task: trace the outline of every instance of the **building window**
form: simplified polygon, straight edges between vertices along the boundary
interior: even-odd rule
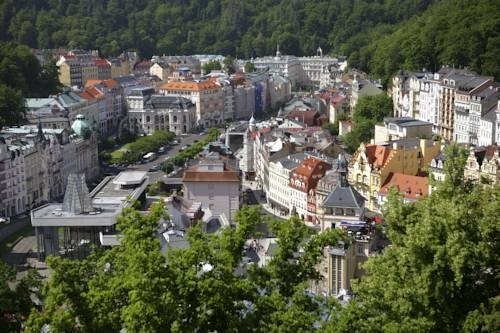
[[[213,200],[214,198],[214,193],[209,193],[209,200]]]

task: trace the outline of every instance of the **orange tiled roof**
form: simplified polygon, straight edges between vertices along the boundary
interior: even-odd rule
[[[113,88],[114,88],[119,84],[113,79],[100,80],[94,79],[89,79],[91,80],[87,80],[85,84],[85,87],[90,87],[102,84],[108,88],[112,89]]]
[[[381,188],[379,192],[383,194],[387,194],[388,190],[393,187],[396,187],[400,193],[404,195],[405,198],[410,199],[416,199],[427,196],[429,193],[428,181],[427,177],[413,176],[400,173],[390,173],[386,181]]]
[[[95,86],[95,85],[103,83],[102,82],[102,80],[94,79],[90,79],[85,82],[85,87]]]
[[[159,89],[162,90],[180,90],[195,91],[199,91],[215,89],[221,88],[215,82],[211,80],[206,81],[197,82],[195,81],[172,81],[162,84]]]
[[[373,167],[383,167],[385,164],[392,150],[390,147],[378,145],[367,145],[366,148],[366,155],[368,159],[368,163],[373,165]]]
[[[104,94],[96,88],[93,86],[89,87],[86,87],[82,93],[80,93],[80,97],[89,100],[100,98],[104,96]]]
[[[315,188],[320,178],[322,178],[327,170],[331,169],[331,165],[319,159],[312,157],[308,157],[302,161],[300,165],[294,169],[290,181],[290,187],[307,192],[311,189]],[[299,180],[306,185],[302,188],[295,186],[294,182],[297,178]]]

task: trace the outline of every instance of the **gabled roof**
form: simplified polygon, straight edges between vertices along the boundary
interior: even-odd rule
[[[95,59],[94,62],[95,66],[98,67],[109,67],[111,66],[109,62],[105,59]]]
[[[363,207],[365,200],[360,193],[350,186],[343,187],[338,183],[333,190],[326,198],[322,205],[324,207],[334,207],[353,208],[358,209]]]
[[[302,161],[293,171],[290,180],[290,187],[306,192],[308,192],[312,189],[315,189],[320,178],[323,177],[326,171],[327,170],[331,169],[331,164],[325,162],[320,159],[310,156]],[[295,185],[295,181],[299,181],[302,186]]]
[[[383,167],[385,164],[387,160],[390,155],[392,149],[391,148],[387,146],[377,145],[367,145],[366,148],[366,154],[368,161],[368,163],[373,165],[373,167]]]
[[[429,195],[429,190],[428,181],[427,177],[416,176],[399,173],[390,173],[386,181],[380,189],[379,193],[386,194],[390,188],[395,187],[405,198],[410,199],[416,199]]]

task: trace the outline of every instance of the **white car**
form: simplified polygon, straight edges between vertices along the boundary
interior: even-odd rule
[[[6,217],[0,217],[0,224],[6,224],[10,223],[10,218]]]

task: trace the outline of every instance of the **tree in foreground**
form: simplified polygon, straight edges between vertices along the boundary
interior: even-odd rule
[[[356,296],[346,309],[333,315],[330,330],[341,332],[353,331],[364,332],[491,332],[500,330],[500,279],[499,245],[500,223],[498,216],[500,209],[500,187],[473,186],[463,178],[466,153],[454,144],[446,148],[445,179],[429,197],[414,204],[404,204],[396,194],[392,193],[384,214],[388,225],[388,235],[393,244],[381,255],[369,260],[365,266],[367,274],[354,288]]]
[[[0,332],[19,332],[21,328],[21,324],[30,313],[31,308],[35,306],[32,300],[39,298],[39,290],[41,286],[41,278],[36,270],[29,270],[26,276],[16,283],[16,270],[2,261],[0,261]]]
[[[126,210],[121,217],[118,225],[124,235],[122,244],[102,253],[96,252],[83,261],[74,261],[58,257],[47,260],[53,272],[43,292],[43,309],[33,311],[27,323],[27,332],[39,332],[44,325],[50,325],[51,332],[117,332],[124,328],[129,332],[210,332],[287,331],[309,331],[319,324],[326,302],[307,293],[307,281],[318,276],[313,268],[320,258],[324,246],[337,244],[341,236],[335,230],[319,235],[311,235],[308,229],[296,218],[274,224],[273,228],[279,239],[279,251],[267,267],[250,267],[243,278],[241,265],[245,241],[253,235],[256,225],[260,223],[260,209],[244,207],[237,212],[237,227],[222,230],[220,234],[214,235],[204,233],[199,225],[188,231],[189,248],[169,250],[166,258],[160,251],[160,244],[155,234],[159,220],[166,217],[164,208],[158,204],[147,216],[133,210]],[[305,249],[299,257],[299,248]]]

